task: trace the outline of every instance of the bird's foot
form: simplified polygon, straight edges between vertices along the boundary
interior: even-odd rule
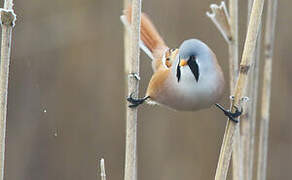
[[[224,107],[217,103],[215,105],[221,110],[222,110],[225,115],[226,116],[231,120],[236,123],[240,122],[238,121],[239,120],[235,118],[239,117],[242,113],[242,107],[240,111],[237,106],[234,106],[235,110],[235,112],[233,113],[229,110],[224,109]]]
[[[133,97],[133,93],[131,93],[129,97],[127,99],[128,102],[131,103],[128,107],[133,108],[138,106],[143,103],[149,98],[151,97],[149,96],[147,96],[143,98],[133,98],[132,95]]]

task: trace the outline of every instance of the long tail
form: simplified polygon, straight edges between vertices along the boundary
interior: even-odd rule
[[[159,48],[164,47],[166,46],[162,38],[151,21],[145,13],[142,13],[141,16],[141,39],[142,41],[149,50],[153,53]],[[131,16],[132,12],[131,11],[131,7],[130,7],[123,13],[126,15],[128,22],[131,22]]]

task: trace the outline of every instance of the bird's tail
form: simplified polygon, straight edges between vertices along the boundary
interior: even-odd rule
[[[141,25],[140,29],[141,33],[141,39],[144,44],[150,51],[152,53],[158,48],[166,46],[162,38],[151,21],[145,13],[142,13],[141,16]],[[127,10],[123,11],[126,16],[129,23],[131,23],[131,16],[132,14],[131,9],[132,11],[131,5]]]

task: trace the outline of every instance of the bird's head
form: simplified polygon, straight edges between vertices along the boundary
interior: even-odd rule
[[[206,65],[210,63],[208,59],[210,59],[211,56],[210,56],[212,52],[206,44],[199,40],[195,39],[191,39],[184,41],[179,48],[179,52],[176,67],[176,74],[178,82],[179,82],[183,73],[184,69],[189,72],[190,71],[195,78],[196,81],[198,82],[200,78],[201,74],[201,68]]]

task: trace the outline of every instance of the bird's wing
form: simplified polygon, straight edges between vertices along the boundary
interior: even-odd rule
[[[163,90],[164,91],[166,87],[167,89],[167,84],[166,82],[168,77],[171,70],[169,69],[160,69],[160,70],[155,72],[151,78],[150,82],[149,82],[146,94],[146,96],[150,96],[151,100],[155,101],[159,99],[159,95],[163,94]]]

